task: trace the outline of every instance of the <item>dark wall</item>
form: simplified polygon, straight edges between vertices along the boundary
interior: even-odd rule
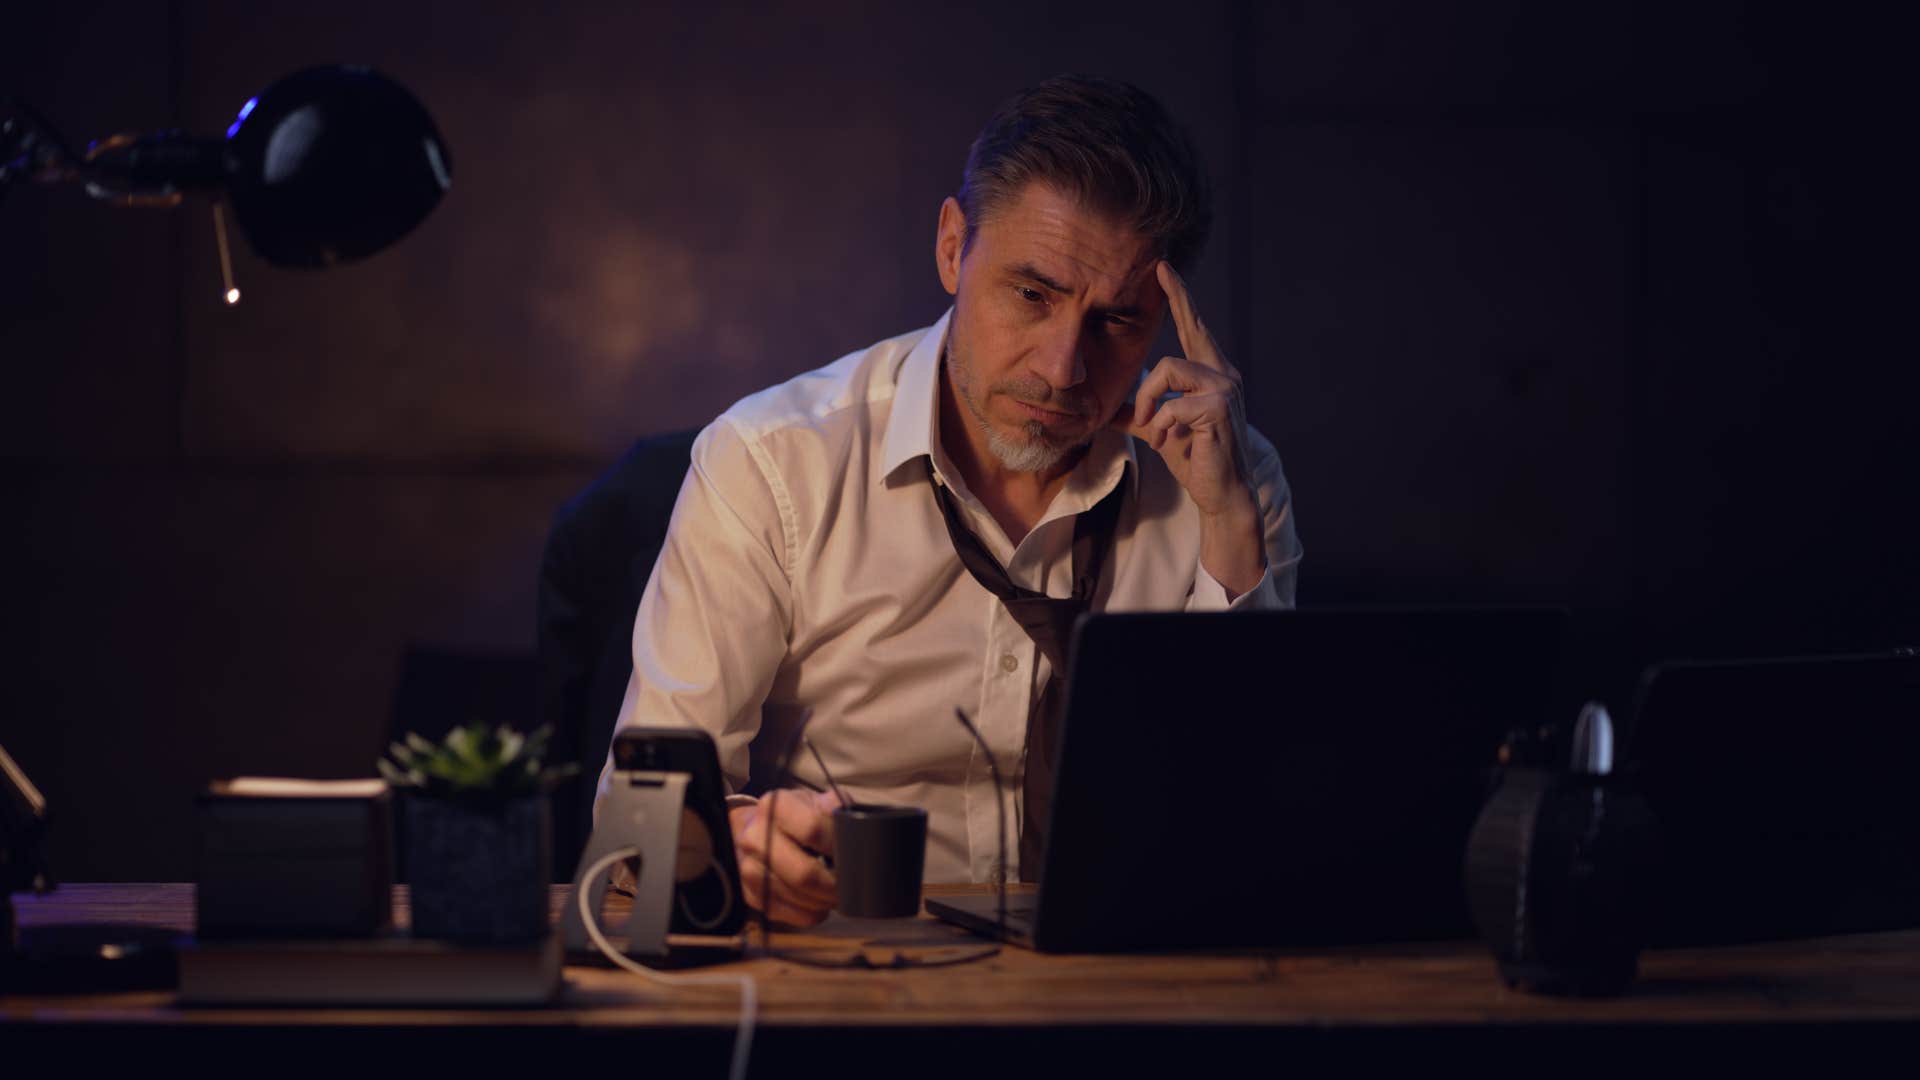
[[[190,796],[207,778],[244,772],[362,776],[384,740],[408,648],[519,655],[532,646],[534,567],[553,509],[638,436],[696,426],[743,393],[939,315],[945,304],[929,258],[934,219],[974,129],[1004,94],[1055,70],[1098,70],[1149,86],[1192,125],[1220,185],[1222,213],[1196,292],[1250,380],[1252,417],[1286,457],[1307,549],[1304,602],[1549,600],[1579,614],[1578,689],[1624,704],[1637,665],[1657,656],[1812,651],[1920,641],[1907,286],[1910,127],[1885,28],[1788,18],[1752,5],[1596,5],[1361,3],[1068,4],[992,9],[850,2],[779,6],[174,3],[76,3],[16,15],[0,45],[0,80],[77,139],[173,126],[214,134],[271,78],[313,62],[364,60],[413,88],[434,114],[455,156],[452,194],[417,233],[372,261],[319,275],[276,271],[237,251],[241,305],[223,306],[208,210],[114,211],[70,190],[15,188],[0,205],[0,491],[8,507],[4,742],[56,804],[58,869],[73,880],[191,877]]]

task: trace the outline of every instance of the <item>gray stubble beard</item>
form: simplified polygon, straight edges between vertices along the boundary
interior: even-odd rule
[[[989,452],[1007,469],[1017,472],[1041,472],[1054,467],[1070,453],[1086,445],[1060,446],[1047,439],[1044,425],[1037,421],[1025,421],[1022,425],[1027,441],[1017,442],[991,423],[976,395],[972,367],[964,361],[955,362],[961,351],[956,345],[957,337],[950,327],[943,354],[946,362],[956,375],[955,383],[960,397],[979,428],[987,437]]]

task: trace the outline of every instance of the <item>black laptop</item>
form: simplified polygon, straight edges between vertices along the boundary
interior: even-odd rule
[[[1920,758],[1920,651],[1905,649],[1880,654],[1664,664],[1647,672],[1625,758],[1652,808],[1661,842],[1652,881],[1653,945],[1700,945],[1920,927],[1920,798],[1913,781]]]
[[[1565,613],[1554,609],[1306,610],[1263,613],[1097,615],[1079,625],[1045,861],[1037,894],[1011,898],[1007,939],[1049,952],[1308,946],[1465,937],[1472,933],[1460,882],[1464,843],[1485,797],[1498,746],[1508,730],[1547,722],[1560,663]],[[928,898],[928,912],[982,933],[999,934],[993,895]]]

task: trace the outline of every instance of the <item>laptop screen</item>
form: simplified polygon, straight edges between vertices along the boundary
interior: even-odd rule
[[[1508,730],[1547,722],[1566,616],[1559,610],[1308,610],[1262,613],[1099,615],[1082,621],[1076,643],[1035,936],[1040,947],[1059,950],[1170,947],[1306,945],[1471,936],[1460,875],[1465,841],[1487,793],[1497,748]]]

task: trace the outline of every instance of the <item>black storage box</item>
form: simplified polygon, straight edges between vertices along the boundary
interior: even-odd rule
[[[392,928],[393,842],[393,797],[380,780],[322,781],[243,778],[216,782],[198,799],[199,842],[196,905],[197,936],[204,940],[246,938],[364,937],[385,933]]]

